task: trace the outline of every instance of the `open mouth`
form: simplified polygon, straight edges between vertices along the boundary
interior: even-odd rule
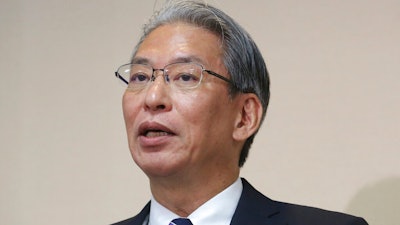
[[[149,131],[145,131],[143,135],[143,136],[148,137],[153,137],[168,136],[173,135],[170,133],[165,131],[159,130],[147,130]]]
[[[139,135],[142,136],[152,138],[150,137],[154,137],[171,136],[176,134],[173,131],[166,127],[160,124],[156,123],[143,123],[139,128]]]

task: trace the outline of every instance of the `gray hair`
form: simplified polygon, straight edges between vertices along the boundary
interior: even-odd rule
[[[253,40],[245,30],[229,16],[222,11],[202,1],[190,0],[167,0],[163,7],[153,15],[148,24],[143,27],[143,34],[134,51],[134,56],[138,48],[143,41],[153,30],[162,25],[182,22],[206,29],[215,34],[221,37],[224,64],[230,75],[233,83],[230,88],[230,93],[232,97],[239,93],[254,93],[260,100],[263,108],[262,121],[265,117],[270,95],[269,88],[270,82],[266,66],[263,58],[258,48]],[[239,165],[241,168],[246,160],[250,148],[258,129],[257,131],[246,140],[240,154]]]

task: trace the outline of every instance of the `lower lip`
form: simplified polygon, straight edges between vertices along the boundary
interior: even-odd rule
[[[142,147],[155,147],[167,144],[171,141],[170,140],[175,136],[173,135],[166,135],[164,136],[149,137],[143,136],[139,136],[138,138],[139,142]]]

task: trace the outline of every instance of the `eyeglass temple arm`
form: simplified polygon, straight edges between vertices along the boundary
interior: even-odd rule
[[[212,71],[208,70],[203,70],[210,74],[219,78],[231,84],[232,84],[232,81],[227,78]]]
[[[118,72],[115,72],[115,76],[124,82],[124,83],[128,84],[128,80],[127,82],[121,75],[120,76]]]

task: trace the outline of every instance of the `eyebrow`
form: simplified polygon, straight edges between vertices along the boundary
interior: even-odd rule
[[[136,57],[131,60],[131,64],[149,64],[149,62],[150,60],[146,58],[140,57]]]
[[[204,65],[204,61],[198,57],[193,55],[188,55],[190,56],[178,57],[173,59],[167,64],[176,63],[188,63],[193,62],[198,63],[202,65]],[[145,64],[149,65],[151,64],[151,60],[147,58],[143,57],[136,57],[132,59],[131,63],[134,64]]]

